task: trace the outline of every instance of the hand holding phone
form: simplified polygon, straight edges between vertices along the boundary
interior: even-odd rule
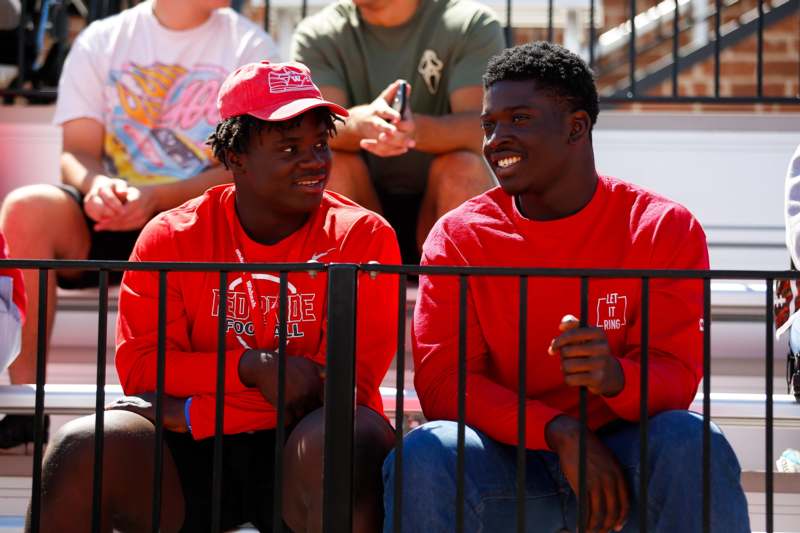
[[[407,107],[407,102],[408,84],[405,80],[401,80],[396,93],[394,100],[392,104],[392,108],[396,110],[401,116],[401,120],[405,118]]]

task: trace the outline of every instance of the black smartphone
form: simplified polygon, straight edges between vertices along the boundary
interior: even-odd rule
[[[400,115],[402,120],[405,115],[407,107],[407,101],[408,83],[405,81],[401,81],[395,96],[392,106]]]

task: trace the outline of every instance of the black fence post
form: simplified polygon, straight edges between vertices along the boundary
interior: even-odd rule
[[[108,270],[101,270],[99,274],[98,319],[97,354],[96,385],[95,420],[95,439],[93,479],[92,518],[92,532],[97,533],[101,530],[102,504],[102,489],[104,442],[104,411],[105,397],[104,390],[106,377],[105,372],[106,360],[107,330],[108,295]]]
[[[157,357],[156,397],[155,406],[156,413],[155,432],[154,467],[151,530],[155,533],[160,531],[161,506],[162,492],[161,487],[163,468],[163,398],[165,383],[166,348],[167,274],[166,270],[158,270],[158,294]]]
[[[328,334],[324,414],[325,418],[325,434],[323,496],[323,532],[328,533],[350,533],[352,528],[354,410],[356,311],[357,266],[350,264],[334,264],[329,268],[328,287]]]
[[[398,533],[402,531],[402,496],[403,474],[402,470],[403,458],[404,416],[405,359],[406,345],[405,341],[406,331],[407,274],[398,274],[398,314],[397,337],[396,374],[395,435],[395,475],[393,529]]]
[[[41,501],[44,416],[44,395],[47,340],[47,318],[49,269],[40,267],[38,279],[38,299],[37,340],[36,381],[34,435],[34,451],[32,481],[31,516],[30,532],[38,533],[40,527]]]
[[[219,271],[219,299],[217,333],[217,374],[215,412],[215,429],[213,449],[211,511],[211,532],[217,532],[221,530],[222,479],[223,475],[222,469],[224,422],[224,395],[227,319],[227,296],[228,284],[226,271]]]

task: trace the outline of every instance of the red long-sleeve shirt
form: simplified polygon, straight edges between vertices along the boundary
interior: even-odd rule
[[[551,221],[533,221],[522,216],[512,198],[498,187],[464,204],[441,219],[430,233],[423,250],[422,264],[558,268],[708,269],[706,238],[700,225],[684,207],[636,186],[603,176],[590,203],[573,216]],[[467,377],[466,422],[497,440],[509,444],[517,444],[517,399],[518,381],[519,281],[516,277],[469,277],[467,308]],[[702,282],[698,280],[652,280],[650,284],[649,372],[649,413],[689,407],[702,374]],[[526,448],[548,449],[543,432],[548,422],[562,413],[578,418],[579,389],[565,385],[559,357],[546,353],[551,340],[559,335],[558,325],[565,314],[580,315],[580,282],[577,278],[528,278]],[[457,419],[458,333],[458,280],[454,276],[421,276],[418,301],[414,317],[415,384],[426,418]],[[588,324],[604,328],[612,352],[620,361],[626,382],[620,394],[610,398],[588,394],[588,424],[594,429],[616,419],[639,420],[641,281],[637,279],[597,279],[589,281]]]
[[[0,276],[6,276],[12,278],[12,291],[13,289],[12,301],[18,310],[24,323],[26,312],[26,306],[27,302],[22,273],[19,269],[4,269],[0,268]],[[0,259],[4,259],[8,257],[8,250],[4,236],[0,232]]]
[[[234,214],[234,187],[229,185],[212,188],[203,196],[156,217],[144,228],[132,254],[131,261],[237,262],[234,247],[237,242],[247,262],[272,263],[314,261],[348,263],[375,261],[385,264],[399,264],[399,251],[394,231],[382,218],[340,196],[326,192],[320,206],[302,228],[273,246],[266,246],[249,239]],[[165,393],[177,397],[192,397],[190,416],[194,438],[201,439],[214,434],[217,351],[218,273],[171,272],[168,276]],[[359,274],[356,359],[356,402],[383,413],[379,385],[388,368],[396,346],[397,276]],[[156,391],[158,273],[129,271],[124,275],[120,291],[116,365],[125,394]],[[224,431],[228,434],[275,427],[276,411],[256,389],[246,387],[238,378],[238,361],[246,348],[256,348],[251,315],[241,275],[233,271],[228,277]],[[324,365],[326,352],[327,274],[288,273],[288,354],[304,356]],[[278,272],[252,274],[264,311],[279,297]],[[231,231],[228,219],[235,222]]]

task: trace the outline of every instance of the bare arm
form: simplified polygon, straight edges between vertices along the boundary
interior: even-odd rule
[[[479,86],[470,86],[455,90],[450,96],[451,114],[440,116],[432,116],[415,114],[416,130],[415,140],[417,150],[424,152],[438,154],[466,148],[481,155],[482,151],[483,132],[479,126],[479,118],[482,105],[483,89]]]
[[[231,181],[230,173],[219,164],[188,179],[148,186],[130,186],[123,180],[108,176],[102,164],[102,152],[105,133],[103,125],[94,119],[82,118],[66,122],[63,126],[63,153],[61,159],[61,170],[62,182],[75,187],[83,193],[85,210],[88,216],[97,222],[96,230],[122,231],[141,228],[154,214],[177,206],[189,199],[201,194],[210,187]]]

